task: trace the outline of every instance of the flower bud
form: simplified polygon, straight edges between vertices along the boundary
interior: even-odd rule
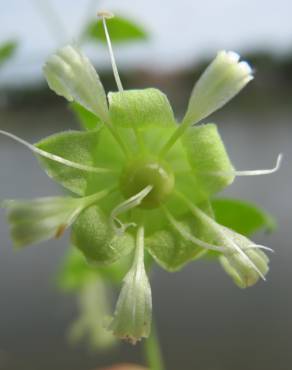
[[[269,267],[268,268],[269,259],[263,251],[259,249],[261,247],[256,245],[252,245],[250,241],[243,236],[233,232],[231,233],[236,236],[236,243],[243,253],[238,253],[240,252],[234,250],[233,252],[227,253],[223,256],[220,257],[220,261],[223,268],[228,275],[234,280],[235,284],[242,288],[246,288],[252,286],[257,283],[260,278],[264,279],[265,275],[268,273]]]
[[[4,207],[8,209],[8,218],[10,223],[12,239],[17,247],[20,247],[44,241],[54,237],[58,238],[62,235],[66,228],[72,224],[83,207],[82,198],[78,199],[67,197],[49,197],[45,198],[40,198],[30,201],[8,201],[4,202]]]
[[[94,68],[86,56],[81,53],[78,49],[68,45],[58,51],[48,59],[43,68],[44,73],[50,88],[58,94],[64,97],[69,101],[76,101],[90,111],[98,116],[105,122],[108,120],[108,109],[105,91],[97,74]]]
[[[124,339],[133,344],[140,340],[149,336],[151,328],[152,304],[151,290],[144,264],[144,229],[139,227],[137,239],[137,245],[133,263],[131,268],[125,277],[123,286],[118,300],[114,317],[109,327],[117,337]]]
[[[183,121],[186,124],[193,124],[208,116],[223,106],[243,89],[249,81],[253,80],[252,70],[248,63],[243,61],[239,61],[240,57],[237,53],[231,52],[221,51],[207,68],[196,84],[191,95],[187,111]]]

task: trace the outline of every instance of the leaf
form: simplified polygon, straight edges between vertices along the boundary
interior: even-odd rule
[[[212,202],[212,206],[214,211],[217,222],[237,232],[246,236],[249,236],[261,229],[264,229],[270,232],[276,228],[276,223],[272,216],[265,211],[261,209],[256,205],[251,203],[240,200],[232,199],[214,199]]]
[[[72,239],[73,245],[80,249],[88,260],[94,262],[105,265],[113,263],[117,261],[121,258],[129,254],[134,247],[135,243],[133,236],[128,233],[125,233],[120,236],[115,234],[110,224],[108,219],[99,207],[93,206],[86,210],[78,217],[73,226],[72,235]]]
[[[112,43],[121,43],[133,41],[138,41],[147,39],[147,34],[145,30],[139,25],[125,18],[116,16],[108,20],[107,21],[107,26],[110,36]],[[84,33],[84,37],[90,40],[94,41],[98,41],[106,43],[106,39],[103,28],[102,22],[98,22],[94,19],[87,27]]]
[[[0,47],[0,66],[1,66],[13,56],[17,48],[18,44],[16,41],[8,41],[6,42],[1,44]]]
[[[233,174],[234,170],[230,161],[224,145],[215,125],[213,124],[207,124],[199,126],[194,126],[187,130],[182,139],[187,152],[189,162],[193,170],[193,173],[198,183],[199,187],[198,191],[204,192],[207,197],[222,190],[233,182],[234,178]]]
[[[36,144],[37,147],[48,152],[59,156],[82,165],[94,166],[94,152],[96,149],[99,137],[99,130],[93,130],[89,132],[70,131],[57,134],[48,137]],[[40,158],[40,162],[46,170],[47,174],[66,188],[79,195],[84,195],[87,187],[87,178],[88,174],[84,171],[66,166],[49,159],[44,158]]]
[[[174,124],[175,120],[172,109],[166,96],[166,95],[157,89],[151,88],[141,90],[128,90],[121,92],[109,93],[108,96],[110,107],[110,116],[114,125],[118,126],[127,127],[142,128],[151,126],[158,127],[167,127]]]
[[[77,117],[79,121],[81,127],[86,130],[93,130],[98,128],[98,127],[101,123],[100,119],[94,114],[79,104],[75,102],[74,102],[70,104],[70,108],[74,113]]]

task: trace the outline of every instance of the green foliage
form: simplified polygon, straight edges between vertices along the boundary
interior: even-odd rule
[[[50,136],[36,144],[37,147],[48,152],[80,164],[92,166],[94,165],[94,155],[99,137],[99,129],[86,132],[70,131],[57,134]],[[84,195],[87,188],[87,181],[88,173],[78,169],[72,168],[46,158],[40,158],[40,161],[46,170],[47,174],[55,180],[63,185],[67,189],[79,195]]]
[[[0,67],[6,62],[15,54],[18,44],[16,41],[8,41],[6,42],[1,44],[0,47]]]
[[[163,93],[156,89],[150,88],[142,90],[129,90],[121,92],[109,93],[110,116],[115,126],[128,127],[132,127],[136,129],[150,127],[148,126],[161,127],[174,125],[175,121],[172,109],[167,98]]]
[[[134,41],[138,41],[147,39],[147,34],[145,30],[139,25],[130,20],[121,17],[115,16],[114,18],[107,20],[107,26],[113,43],[121,43]],[[105,43],[106,41],[102,25],[102,22],[96,22],[96,20],[90,23],[87,27],[84,33],[84,38],[97,42],[101,42]]]
[[[219,198],[212,201],[212,204],[217,222],[243,235],[250,236],[257,231],[264,229],[268,231],[273,231],[276,227],[276,223],[272,216],[265,211],[261,209],[256,205],[251,203],[240,200],[232,199],[223,199]]]

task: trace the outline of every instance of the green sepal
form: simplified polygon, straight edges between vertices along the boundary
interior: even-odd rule
[[[207,251],[194,243],[184,238],[181,234],[177,232],[172,225],[168,225],[163,229],[152,234],[145,238],[145,246],[156,262],[164,269],[171,272],[179,270],[187,263],[203,257]],[[181,227],[189,234],[196,236],[197,238],[208,242],[208,229],[198,220],[191,215],[187,214],[179,222]]]
[[[227,153],[224,145],[215,124],[206,124],[204,125],[191,127],[187,130],[182,139],[187,152],[189,162],[193,170],[193,173],[196,178],[199,185],[199,190],[204,193],[207,197],[222,190],[233,182],[234,178],[234,170]]]
[[[36,144],[36,147],[76,163],[90,166],[94,166],[94,153],[98,144],[99,134],[99,129],[88,132],[74,131],[70,131],[57,134],[48,137]],[[87,179],[88,175],[85,171],[73,168],[67,166],[46,158],[40,157],[40,163],[45,169],[48,175],[56,181],[63,185],[67,189],[79,195],[84,195],[87,188]]]
[[[73,102],[69,104],[70,108],[74,113],[77,117],[80,125],[83,129],[88,130],[93,130],[98,128],[102,123],[100,119],[94,114],[88,110],[86,108],[75,102]]]
[[[109,108],[111,120],[115,126],[141,128],[152,126],[157,127],[165,127],[176,124],[172,109],[166,96],[166,95],[157,89],[151,88],[147,89],[139,90],[128,90],[121,92],[109,93],[108,96],[110,108]]]
[[[140,25],[138,25],[132,21],[119,16],[115,16],[107,21],[107,25],[110,36],[113,43],[119,43],[142,40],[147,38],[147,34],[145,30],[142,29]],[[106,43],[106,39],[102,24],[102,22],[98,22],[94,21],[90,22],[86,29],[84,33],[84,37],[97,42],[102,42]]]
[[[271,215],[254,204],[240,200],[234,199],[213,199],[212,202],[212,206],[215,213],[215,217],[217,222],[237,232],[246,236],[249,236],[261,229],[265,229],[266,231],[271,232],[276,228],[276,222]]]
[[[80,249],[83,253],[88,261],[106,265],[114,263],[131,252],[135,245],[135,241],[132,235],[126,232],[121,235],[116,235],[113,230],[108,218],[98,206],[92,206],[84,211],[77,219],[74,224],[72,230],[72,241],[73,245]]]

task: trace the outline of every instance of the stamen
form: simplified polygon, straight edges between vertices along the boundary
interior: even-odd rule
[[[141,191],[120,204],[112,210],[110,217],[111,222],[112,226],[116,233],[120,235],[124,233],[128,227],[134,226],[135,228],[136,224],[135,223],[131,223],[123,224],[117,217],[119,214],[127,212],[127,211],[140,205],[144,198],[152,191],[153,187],[152,185],[149,185],[146,187]],[[119,226],[115,225],[118,224]]]
[[[227,249],[223,247],[217,246],[203,241],[190,234],[179,225],[179,223],[170,213],[166,208],[163,208],[164,211],[166,215],[170,222],[179,233],[186,239],[196,244],[202,248],[209,250],[211,250],[223,253],[227,251]]]
[[[275,167],[274,167],[270,169],[250,170],[238,171],[227,172],[223,171],[213,172],[206,172],[206,174],[215,175],[222,175],[247,176],[255,176],[271,174],[277,172],[279,169],[280,168],[283,156],[282,154],[279,154],[277,158],[276,164]]]
[[[253,244],[251,245],[244,250],[253,249],[260,249],[268,251],[274,253],[275,251],[271,248],[264,246],[256,244]]]
[[[38,148],[37,147],[18,137],[17,136],[5,131],[1,130],[0,129],[0,134],[1,134],[10,138],[23,145],[29,149],[33,152],[41,156],[69,167],[88,172],[101,173],[108,172],[112,172],[112,170],[104,168],[101,168],[84,165],[74,162],[71,161],[57,155],[50,153]]]
[[[123,91],[123,87],[121,81],[116,63],[112,46],[107,26],[106,19],[113,18],[114,14],[107,11],[102,11],[97,13],[98,16],[101,17],[105,34],[109,51],[112,67],[115,80],[119,91],[121,92]]]

